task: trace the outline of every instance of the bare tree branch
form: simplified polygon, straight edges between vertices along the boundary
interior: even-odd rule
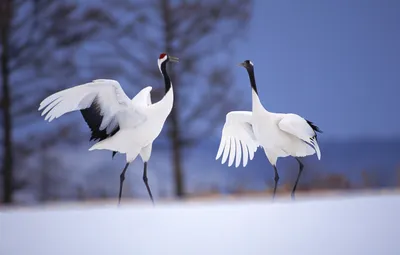
[[[57,129],[50,132],[35,132],[34,136],[27,134],[33,126],[43,120],[37,110],[40,101],[51,92],[58,90],[68,85],[74,84],[84,70],[78,69],[76,52],[85,43],[105,30],[114,28],[114,21],[107,13],[94,6],[90,8],[83,8],[75,2],[66,0],[55,1],[49,0],[7,0],[11,5],[4,8],[2,0],[0,6],[0,29],[3,33],[1,37],[2,41],[1,48],[3,59],[2,70],[3,86],[8,96],[6,101],[2,96],[2,102],[7,108],[2,107],[2,112],[9,117],[7,128],[3,128],[3,133],[7,140],[4,144],[2,149],[11,152],[18,152],[20,156],[29,157],[38,153],[38,148],[55,146],[62,139],[73,144],[81,141],[72,122],[57,125]],[[12,183],[21,171],[16,171],[15,164],[7,163],[4,167],[8,179],[3,182],[7,193],[7,202],[11,202],[14,189],[23,187],[18,182]],[[13,157],[11,153],[7,153],[5,161],[10,162]],[[16,162],[24,162],[23,157]],[[29,139],[30,143],[25,143],[25,139]],[[19,135],[10,135],[14,132]]]

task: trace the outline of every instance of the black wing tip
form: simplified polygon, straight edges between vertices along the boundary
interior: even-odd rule
[[[112,154],[112,159],[113,159],[117,152],[115,151],[113,151]]]
[[[308,120],[306,120],[307,122],[310,126],[315,132],[323,133],[323,131],[316,125],[312,122]]]
[[[115,133],[119,131],[119,125],[114,128],[109,135],[105,129],[101,130],[100,131],[100,126],[102,122],[103,118],[103,117],[100,112],[100,105],[98,104],[97,97],[95,97],[90,107],[81,110],[81,113],[84,119],[91,131],[91,134],[90,141],[101,141],[105,139],[114,135],[115,135]]]

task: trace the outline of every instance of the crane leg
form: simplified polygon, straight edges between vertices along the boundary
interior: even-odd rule
[[[274,199],[276,194],[277,186],[279,179],[279,175],[276,167],[275,165],[273,166],[275,175],[274,180],[275,182],[273,194],[273,199]]]
[[[303,170],[304,165],[303,164],[296,156],[295,158],[299,164],[299,170],[296,181],[291,194],[292,199],[296,198],[295,197],[295,193],[300,177],[301,174]]]
[[[154,206],[154,200],[152,195],[151,190],[148,183],[147,172],[147,162],[144,162],[143,180],[145,184],[149,195]]]
[[[120,181],[119,196],[118,205],[119,205],[121,200],[122,192],[123,183],[125,179],[125,173],[129,165],[129,163],[126,163],[126,164],[121,174],[120,175]]]

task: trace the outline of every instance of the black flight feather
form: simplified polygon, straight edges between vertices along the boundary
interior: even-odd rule
[[[106,129],[102,130],[100,130],[100,126],[104,117],[101,114],[100,107],[96,97],[93,101],[90,107],[85,109],[81,110],[81,113],[84,119],[88,126],[91,130],[91,134],[90,141],[101,141],[107,138],[112,136],[120,130],[119,126],[115,127],[111,132],[110,134],[107,134]],[[116,153],[117,152],[113,151],[112,155],[112,159],[115,155]]]
[[[316,132],[322,133],[322,130],[312,122],[308,120],[306,120],[309,125],[314,131],[315,134],[313,138],[312,139],[314,139],[314,138],[317,139],[317,135]]]
[[[307,122],[314,131],[317,132],[322,133],[322,130],[312,122],[308,120],[306,120]]]

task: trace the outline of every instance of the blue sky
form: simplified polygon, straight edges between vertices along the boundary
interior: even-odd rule
[[[400,122],[397,111],[399,107],[398,101],[400,89],[400,1],[335,0],[331,1],[306,0],[302,1],[272,1],[256,0],[252,19],[245,40],[235,44],[234,64],[250,58],[254,63],[260,96],[266,109],[276,112],[295,112],[315,122],[323,129],[325,138],[375,137],[400,137]],[[235,71],[238,86],[248,89],[249,83],[245,70],[239,68]],[[250,90],[246,90],[248,99],[250,103]],[[245,108],[250,109],[248,103]]]

